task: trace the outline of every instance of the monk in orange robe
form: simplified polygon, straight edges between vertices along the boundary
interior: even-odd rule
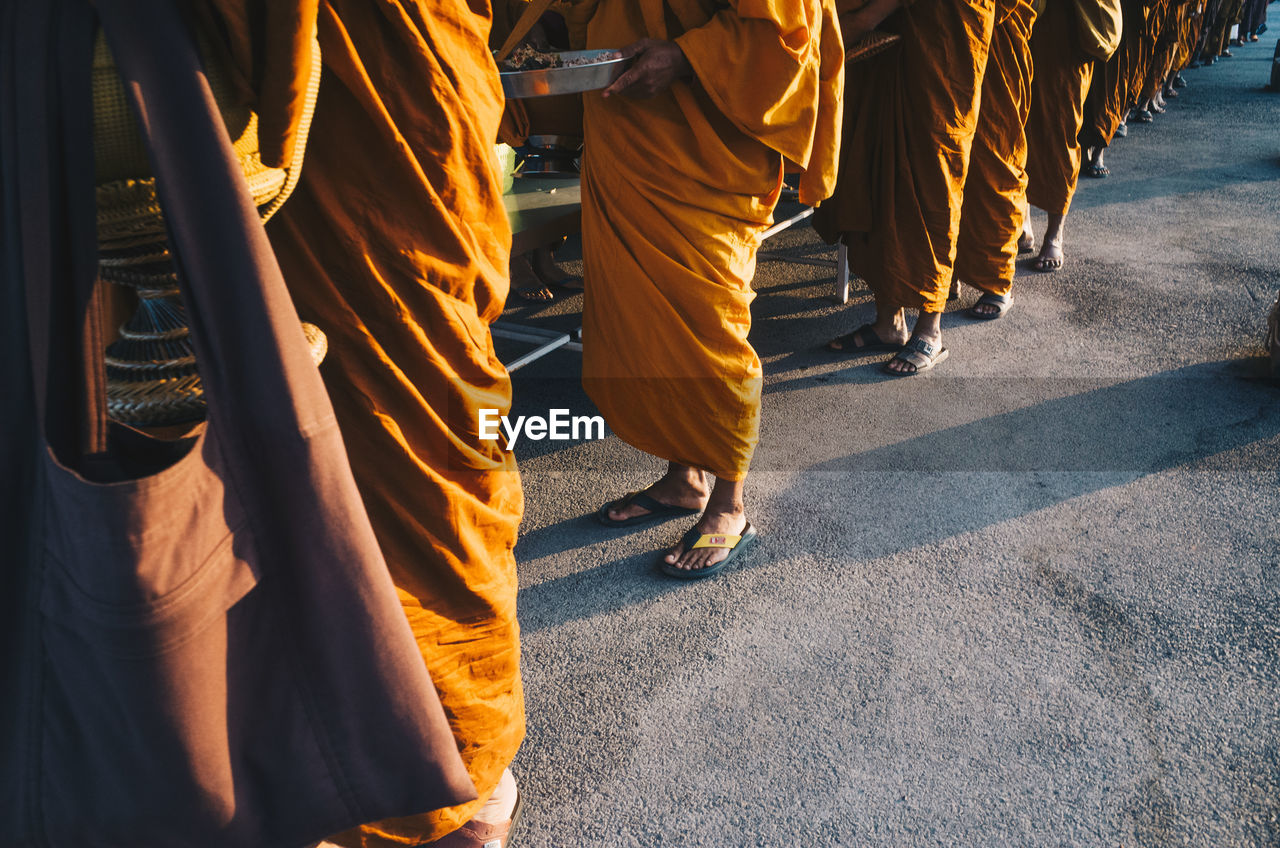
[[[505,840],[517,797],[509,766],[524,734],[513,550],[522,511],[522,490],[512,455],[479,436],[479,409],[509,410],[511,383],[493,348],[488,327],[506,299],[510,236],[492,150],[504,101],[488,46],[489,8],[457,0],[321,0],[317,17],[324,68],[300,185],[267,229],[300,314],[327,332],[330,352],[321,367],[365,505],[479,798],[473,803],[403,819],[379,822],[330,838],[343,846],[419,845],[449,835],[455,842]]]
[[[605,525],[616,526],[702,512],[694,527],[658,563],[672,577],[703,577],[715,573],[755,535],[744,509],[743,488],[758,437],[762,367],[748,340],[756,252],[780,194],[784,163],[801,170],[800,200],[813,205],[827,197],[834,183],[844,54],[831,0],[728,0],[610,0],[595,7],[587,31],[588,48],[619,48],[635,62],[608,90],[586,94],[582,199],[584,268],[583,385],[614,432],[631,445],[668,461],[668,473],[645,491],[607,504],[596,516]]]
[[[1081,165],[1081,148],[1078,137],[1083,122],[1084,102],[1092,78],[1094,58],[1083,50],[1071,0],[1048,0],[1031,40],[1034,69],[1031,109],[1027,125],[1028,153],[1028,202],[1048,212],[1048,222],[1040,252],[1032,266],[1039,271],[1054,271],[1062,267],[1064,256],[1063,243],[1067,213],[1076,187]]]
[[[985,320],[1001,317],[1011,304],[1011,291],[1026,205],[1026,171],[1027,151],[1025,128],[1029,110],[1032,73],[1030,39],[1035,12],[1030,0],[1000,0],[986,69],[984,73],[978,120],[965,183],[954,271],[955,278],[984,292],[968,315]]]
[[[1120,45],[1110,59],[1105,61],[1095,58],[1091,81],[1085,103],[1079,140],[1085,152],[1084,174],[1101,179],[1111,173],[1105,163],[1105,151],[1118,133],[1134,101],[1131,94],[1132,80],[1141,57],[1144,26],[1144,11],[1140,0],[1120,0],[1123,23]]]
[[[920,373],[946,358],[940,322],[952,281],[965,182],[978,121],[979,102],[995,21],[995,4],[974,0],[919,0],[900,9],[897,0],[874,0],[842,17],[843,30],[851,42],[873,29],[902,36],[898,46],[863,62],[850,71],[838,186],[831,200],[815,212],[815,228],[828,242],[844,238],[851,269],[867,282],[875,296],[876,320],[832,342],[831,348],[848,352],[899,351],[885,368],[895,376]],[[907,331],[906,309],[920,310],[913,331]]]

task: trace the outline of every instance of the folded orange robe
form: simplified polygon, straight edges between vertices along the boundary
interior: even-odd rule
[[[583,337],[583,384],[615,434],[641,450],[670,461],[707,470],[726,480],[744,479],[757,441],[762,373],[760,361],[747,340],[756,252],[779,195],[784,160],[802,168],[801,200],[813,204],[828,196],[834,181],[844,54],[830,0],[784,3],[773,0],[732,0],[727,6],[708,0],[600,2],[587,30],[588,48],[618,48],[645,37],[677,41],[693,67],[695,78],[646,100],[586,94],[582,199],[585,293]]]
[[[1148,71],[1146,84],[1143,91],[1143,98],[1151,98],[1160,93],[1176,59],[1181,25],[1181,18],[1186,8],[1185,4],[1168,0],[1159,10],[1159,15],[1155,23],[1155,47],[1153,52],[1152,65]]]
[[[878,308],[917,308],[937,312],[944,310],[953,272],[964,185],[977,124],[979,100],[995,19],[995,4],[980,0],[919,0],[886,18],[878,29],[902,35],[900,46],[849,68],[844,133],[837,190],[815,214],[815,228],[829,242],[845,237],[851,269],[872,286]]]
[[[1143,8],[1138,0],[1122,0],[1121,6],[1123,18],[1121,43],[1110,59],[1104,62],[1094,58],[1091,80],[1085,103],[1079,141],[1085,147],[1108,147],[1119,126],[1125,119],[1134,99],[1131,94],[1132,80],[1141,57],[1144,21]]]
[[[522,509],[521,488],[512,455],[478,436],[479,408],[509,409],[510,381],[493,349],[488,325],[500,312],[506,295],[510,236],[492,151],[504,99],[487,45],[488,10],[460,0],[324,0],[318,18],[324,73],[299,187],[268,229],[301,316],[327,332],[330,351],[321,368],[367,509],[480,800],[420,817],[380,822],[332,839],[348,846],[411,845],[443,835],[467,820],[492,792],[523,738],[524,718],[519,663],[514,546]]]
[[[1026,130],[1028,147],[1028,201],[1051,214],[1066,214],[1076,187],[1081,159],[1081,150],[1078,137],[1082,125],[1084,100],[1091,81],[1094,59],[1081,49],[1074,16],[1076,12],[1069,0],[1049,0],[1036,25],[1031,41],[1034,70],[1031,107]]]
[[[1027,149],[1025,131],[1030,101],[1032,72],[1029,40],[1036,14],[1030,0],[1005,0],[997,5],[997,17],[984,76],[978,120],[965,183],[954,270],[955,278],[992,294],[1005,295],[1011,291],[1025,210]]]

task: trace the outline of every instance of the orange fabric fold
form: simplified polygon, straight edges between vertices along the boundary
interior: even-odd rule
[[[1135,0],[1123,0],[1122,5],[1123,23],[1121,45],[1108,61],[1094,60],[1091,80],[1086,98],[1079,139],[1083,146],[1104,147],[1109,145],[1133,102],[1130,92],[1131,80],[1140,61],[1142,45],[1143,10],[1141,4]]]
[[[1094,60],[1080,48],[1071,3],[1050,0],[1037,23],[1031,39],[1034,72],[1031,105],[1026,130],[1028,150],[1028,199],[1030,203],[1052,214],[1067,214],[1077,183],[1081,160],[1081,149],[1078,139],[1083,120],[1084,103],[1093,73]]]
[[[210,19],[217,20],[230,54],[230,66],[241,70],[240,84],[247,94],[251,91],[259,116],[258,134],[261,160],[269,167],[284,167],[291,163],[311,72],[313,39],[315,32],[319,0],[206,0],[191,7],[201,25],[205,27]]]
[[[943,311],[952,278],[964,187],[977,121],[981,87],[995,20],[995,4],[978,0],[920,0],[890,16],[878,29],[902,35],[899,47],[850,67],[846,82],[844,133],[836,192],[815,212],[815,227],[828,242],[845,237],[851,268],[873,288],[878,306]]]
[[[523,738],[524,717],[520,680],[514,545],[523,505],[514,459],[495,442],[479,440],[478,409],[509,410],[511,383],[493,348],[488,325],[499,314],[506,296],[510,238],[492,149],[504,101],[487,45],[488,13],[463,0],[325,0],[318,18],[324,73],[300,185],[268,229],[301,316],[327,332],[330,350],[322,368],[363,498],[419,645],[480,798],[471,804],[366,826],[331,839],[349,847],[418,844],[457,829],[492,792]]]
[[[618,48],[644,37],[676,40],[688,57],[696,76],[646,100],[585,95],[585,145],[582,182],[585,291],[583,338],[583,384],[615,433],[637,448],[670,461],[704,469],[728,481],[746,476],[758,436],[762,368],[748,340],[756,252],[779,195],[784,157],[808,168],[810,200],[821,194],[838,142],[838,115],[823,105],[824,98],[838,106],[843,67],[825,68],[830,36],[842,56],[831,3],[792,4],[786,14],[769,4],[751,3],[747,14],[767,16],[739,18],[737,4],[720,10],[709,0],[642,1],[599,4],[588,28],[588,48]]]
[[[707,19],[711,4],[694,0],[678,0],[669,4],[683,33],[657,37],[674,37],[693,67],[697,80],[718,110],[744,134],[770,147],[803,171],[799,184],[800,202],[815,206],[830,196],[835,184],[843,94],[844,50],[833,1],[737,0]],[[724,61],[735,46],[750,44],[750,61]]]
[[[1032,67],[1029,43],[1035,12],[1030,0],[1014,0],[994,28],[989,56],[984,75],[978,120],[964,190],[954,270],[955,278],[992,294],[1005,295],[1011,291],[1025,210],[1027,145],[1024,131],[1030,103]]]

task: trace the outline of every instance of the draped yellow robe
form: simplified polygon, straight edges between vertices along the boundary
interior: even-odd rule
[[[878,308],[918,308],[933,312],[944,311],[953,273],[964,186],[977,124],[981,87],[994,25],[996,4],[979,0],[918,0],[888,17],[877,29],[902,35],[900,46],[850,67],[847,83],[844,135],[837,190],[831,199],[815,212],[815,226],[826,241],[845,237],[851,269],[872,287]]]
[[[585,95],[585,147],[582,182],[585,290],[582,383],[614,432],[635,447],[664,459],[706,470],[727,481],[744,479],[757,441],[762,373],[760,361],[747,340],[756,252],[779,196],[784,160],[802,169],[801,200],[813,204],[828,196],[834,182],[844,53],[831,0],[731,0],[727,5],[700,0],[606,0],[597,6],[587,29],[588,48],[619,48],[645,37],[676,40],[692,66],[695,77],[649,99]]]
[[[299,188],[268,229],[299,313],[328,333],[329,353],[321,368],[368,512],[479,798],[470,804],[424,815],[372,824],[330,839],[348,846],[399,846],[439,838],[471,818],[513,758],[524,734],[513,550],[522,510],[521,488],[512,455],[478,436],[479,408],[509,409],[511,383],[492,346],[488,324],[500,314],[506,294],[510,238],[492,151],[504,99],[487,45],[488,10],[460,0],[323,0],[318,25],[324,73]]]
[[[1094,59],[1081,48],[1072,0],[1049,0],[1037,21],[1031,41],[1034,70],[1031,107],[1026,130],[1028,149],[1028,201],[1051,214],[1067,214],[1077,183],[1081,160],[1081,149],[1078,139],[1084,116],[1084,103],[1094,68]]]
[[[981,103],[964,191],[954,270],[956,278],[991,294],[1006,295],[1011,291],[1025,209],[1027,148],[1025,130],[1030,101],[1032,72],[1029,42],[1036,11],[1029,0],[1002,0],[997,6],[997,16],[982,85]]]

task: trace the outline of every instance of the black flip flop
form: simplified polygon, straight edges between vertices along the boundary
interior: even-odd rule
[[[641,491],[630,493],[622,498],[605,504],[595,514],[596,521],[607,527],[626,527],[688,515],[698,514],[703,510],[664,504]],[[616,520],[609,517],[609,511],[613,508],[622,508],[630,505],[639,506],[649,511],[644,514],[621,520]]]
[[[896,352],[902,348],[901,344],[888,343],[881,340],[874,330],[874,326],[868,323],[860,326],[856,329],[833,340],[826,345],[826,349],[834,353],[846,355],[852,354],[859,355],[866,353],[885,352]],[[857,346],[855,340],[860,335],[865,343]],[[837,348],[830,346],[838,341],[843,347]]]
[[[1002,317],[1011,307],[1012,300],[1010,296],[985,293],[966,312],[966,316],[980,320],[994,320]],[[986,305],[994,307],[998,310],[993,313],[985,313],[976,311],[977,305]]]
[[[672,577],[689,580],[709,577],[719,573],[730,563],[754,543],[758,534],[748,520],[741,534],[701,534],[696,525],[684,534],[681,540],[681,545],[684,551],[697,547],[729,548],[729,553],[724,559],[710,566],[695,570],[679,568],[665,561],[666,551],[661,555],[658,562],[660,570],[665,574]]]

